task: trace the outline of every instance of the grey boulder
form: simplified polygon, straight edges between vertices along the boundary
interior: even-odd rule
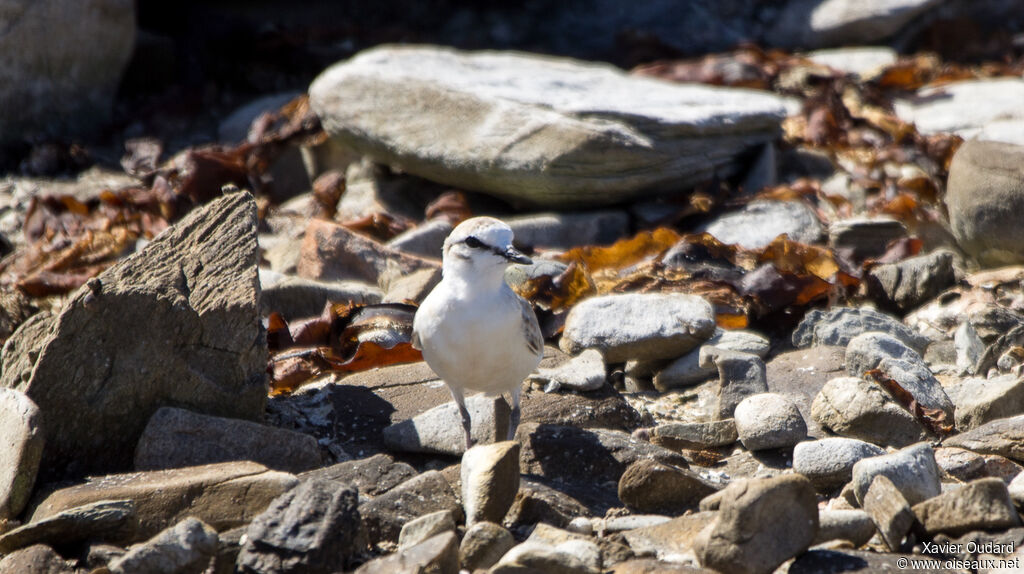
[[[5,368],[0,384],[26,393],[47,419],[42,467],[68,477],[130,469],[134,447],[150,416],[163,405],[175,405],[218,416],[255,420],[262,418],[267,394],[266,377],[267,347],[259,310],[260,285],[257,274],[256,205],[250,193],[232,193],[195,210],[149,243],[147,247],[109,268],[71,296],[59,316],[52,316],[46,325],[35,325],[32,340],[20,340],[21,329],[11,337],[19,341],[4,350],[34,357],[29,371]]]
[[[629,360],[666,359],[678,357],[694,348],[713,334],[715,327],[714,312],[710,304],[701,297],[684,294],[654,294],[632,293],[597,296],[586,299],[574,306],[567,316],[560,347],[567,353],[576,354],[587,348],[596,348],[602,351],[608,364]]]
[[[509,201],[548,207],[613,203],[660,191],[687,188],[713,174],[735,173],[734,157],[742,151],[775,139],[784,111],[780,98],[751,91],[675,84],[629,75],[607,65],[511,52],[466,52],[431,46],[382,46],[361,53],[324,71],[309,87],[311,105],[332,138],[383,163],[395,165],[408,173],[460,188],[492,194]]]

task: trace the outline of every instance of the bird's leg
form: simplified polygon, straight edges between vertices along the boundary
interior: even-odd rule
[[[507,439],[509,440],[513,440],[520,421],[521,412],[520,405],[521,386],[514,389],[510,392],[510,397],[512,401],[510,420]]]
[[[466,450],[468,450],[475,444],[471,436],[471,422],[470,415],[466,406],[464,397],[462,392],[449,387],[449,389],[458,408],[460,413],[466,442]]]

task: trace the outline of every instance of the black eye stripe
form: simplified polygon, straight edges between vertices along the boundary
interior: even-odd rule
[[[483,248],[487,246],[485,244],[475,237],[469,235],[464,241],[466,245],[472,248]]]

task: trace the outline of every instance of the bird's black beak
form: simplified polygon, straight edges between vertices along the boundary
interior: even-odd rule
[[[511,262],[522,264],[532,264],[532,260],[524,254],[516,249],[512,246],[509,246],[501,255]]]

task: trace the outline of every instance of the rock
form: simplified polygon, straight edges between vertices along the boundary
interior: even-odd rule
[[[898,339],[906,345],[920,353],[924,352],[930,342],[928,338],[921,335],[891,316],[868,307],[833,307],[826,311],[816,309],[809,311],[793,332],[792,341],[795,347],[804,347],[822,345],[830,345],[847,346],[855,337],[868,332],[882,332]]]
[[[884,475],[876,475],[872,480],[863,498],[862,503],[864,510],[870,517],[886,545],[892,551],[897,551],[901,546],[904,537],[909,532],[915,521],[915,517],[905,497],[889,478]]]
[[[982,478],[914,505],[913,512],[929,534],[933,535],[940,532],[955,536],[974,530],[996,530],[1020,526],[1021,522],[1004,482],[997,478]]]
[[[921,406],[944,411],[947,417],[953,417],[953,405],[940,383],[936,380],[919,354],[895,337],[879,332],[867,332],[853,338],[847,346],[846,359],[847,372],[852,376],[860,376],[867,371],[877,368],[894,380],[914,397]]]
[[[948,392],[956,406],[956,427],[962,431],[972,429],[994,420],[1024,413],[1024,380],[1013,375],[1002,375],[990,379],[980,378],[967,378],[949,389]]]
[[[851,480],[853,465],[862,459],[885,454],[884,449],[864,441],[849,438],[829,437],[818,440],[801,442],[795,446],[793,453],[793,470],[809,479],[819,491],[828,491],[842,486]]]
[[[499,559],[515,545],[515,541],[511,533],[500,525],[488,522],[478,522],[467,528],[459,548],[461,568],[471,571],[479,569],[487,569],[497,563]]]
[[[713,367],[701,368],[699,359],[700,347],[676,359],[658,371],[653,378],[654,387],[661,392],[665,392],[671,389],[695,384],[713,376],[718,370]],[[750,331],[716,329],[714,334],[702,345],[715,347],[726,350],[750,353],[764,359],[770,348],[770,341],[761,335]]]
[[[576,548],[565,549],[537,542],[524,542],[510,549],[489,572],[493,574],[499,574],[515,572],[517,570],[509,567],[518,567],[525,568],[529,572],[537,571],[553,574],[597,574],[599,569],[586,563],[572,551]]]
[[[162,407],[150,419],[136,447],[135,466],[136,470],[158,470],[240,460],[250,460],[274,469],[295,473],[319,467],[322,462],[317,440],[310,435],[242,420],[210,416],[172,407]]]
[[[452,511],[458,522],[463,517],[462,511],[448,482],[440,472],[431,470],[423,473],[372,499],[361,503],[359,507],[359,512],[371,543],[377,543],[381,541],[397,541],[402,525],[415,518],[434,512],[445,510]]]
[[[374,497],[387,491],[416,475],[416,471],[409,464],[394,461],[388,454],[378,454],[367,458],[342,462],[331,466],[305,472],[297,476],[300,481],[319,480],[324,480],[342,484],[350,484],[356,488],[363,497]]]
[[[984,456],[965,449],[949,447],[939,447],[934,450],[935,459],[938,466],[943,473],[962,482],[966,482],[978,477],[984,466]]]
[[[44,447],[44,433],[42,427],[42,416],[35,404],[23,393],[9,389],[0,388],[0,434],[4,439],[0,446],[0,520],[16,518],[25,507],[33,489]]]
[[[847,254],[853,261],[862,261],[869,258],[877,258],[883,255],[892,241],[907,237],[907,230],[903,223],[897,220],[889,218],[854,218],[839,221],[832,223],[829,228],[829,245],[839,253]]]
[[[938,467],[935,462],[933,448],[927,443],[919,443],[889,454],[862,459],[853,466],[852,481],[855,496],[862,504],[869,487],[876,476],[886,476],[900,492],[909,504],[913,505],[937,495],[941,492]]]
[[[261,188],[276,204],[280,204],[309,190],[312,184],[303,162],[302,152],[298,146],[286,146],[271,162],[263,176]],[[299,92],[287,92],[260,97],[233,111],[218,127],[218,141],[238,144],[249,141],[250,126],[264,113],[276,113],[284,106],[299,96]]]
[[[606,380],[606,369],[604,359],[600,351],[596,349],[586,349],[577,356],[555,368],[540,368],[536,373],[529,376],[530,380],[545,384],[544,392],[553,392],[564,388],[570,390],[586,392],[596,390],[603,386]]]
[[[695,540],[701,531],[713,523],[717,516],[717,512],[695,512],[655,525],[640,527],[624,531],[623,536],[635,553],[639,555],[653,555],[662,560],[668,560],[677,559],[681,556],[693,556]]]
[[[411,301],[419,305],[440,281],[442,277],[440,269],[433,268],[431,269],[423,269],[392,279],[386,286],[386,292],[381,302],[386,303],[406,303]]]
[[[913,20],[938,4],[940,0],[900,0],[895,2],[882,0],[859,1],[851,0],[799,0],[787,3],[775,20],[771,30],[765,35],[769,44],[785,47],[823,47],[853,45],[869,45],[889,38]]]
[[[1015,214],[1024,207],[1024,169],[1020,168],[1024,160],[1024,141],[1019,145],[1005,143],[978,141],[967,141],[957,151],[950,166],[945,203],[948,210],[951,229],[961,248],[984,267],[993,267],[1024,262],[1024,252],[1021,248],[1024,236],[1015,223]]]
[[[811,410],[813,418],[823,427],[841,436],[861,440],[878,445],[903,447],[925,438],[925,430],[907,410],[895,403],[891,396],[878,385],[855,377],[838,377],[829,381],[815,398]]]
[[[866,274],[867,294],[872,298],[889,308],[905,313],[933,299],[956,282],[953,251],[941,249],[926,254],[913,257],[894,263],[883,264],[872,267]]]
[[[452,402],[447,402],[411,418],[392,425],[383,430],[384,443],[391,449],[406,452],[418,452],[459,456],[465,451],[465,439],[457,406]],[[472,421],[472,435],[480,444],[489,443],[506,438],[510,422],[511,410],[503,398],[478,394],[466,398],[466,405]]]
[[[357,541],[360,525],[360,513],[358,509],[358,492],[354,487],[327,481],[314,479],[301,482],[298,486],[280,495],[258,516],[249,525],[237,561],[240,572],[287,573],[293,572],[330,573],[343,569],[356,552],[360,551]]]
[[[523,415],[522,422],[530,422],[587,428],[603,428],[615,430],[633,430],[640,424],[641,416],[620,393],[607,384],[594,391],[584,392],[564,392],[556,393],[528,392],[524,394],[522,402]]]
[[[841,347],[825,345],[779,353],[766,363],[766,374],[769,392],[785,395],[796,405],[808,427],[808,436],[818,438],[830,436],[812,415],[813,401],[829,380],[845,374],[844,356],[846,350]]]
[[[130,548],[127,553],[111,562],[109,569],[112,574],[130,574],[138,572],[177,574],[199,574],[205,571],[217,552],[218,538],[216,531],[199,520],[190,517],[161,532],[148,541]]]
[[[713,522],[699,533],[693,546],[701,566],[718,570],[737,573],[768,573],[788,559],[806,550],[816,536],[819,524],[816,497],[811,483],[798,474],[766,479],[736,480],[723,490],[717,515]]]
[[[617,363],[632,359],[642,360],[675,358],[694,348],[713,334],[715,327],[714,313],[710,304],[700,297],[683,294],[615,294],[588,298],[573,307],[567,317],[560,345],[566,353],[577,354],[590,347],[601,350],[607,363]]]
[[[241,549],[241,541],[248,527],[242,526],[218,533],[218,543],[217,552],[207,574],[236,574],[236,561]]]
[[[703,450],[732,445],[738,440],[738,436],[734,419],[725,420],[702,423],[671,423],[657,426],[644,432],[639,430],[642,439],[646,435],[653,444],[676,450],[680,449]]]
[[[943,441],[944,446],[964,448],[978,453],[1001,455],[1016,461],[1024,463],[1024,415],[1018,415],[1013,417],[994,420],[975,428],[948,438]]]
[[[33,400],[47,419],[42,467],[65,477],[129,469],[136,444],[150,416],[161,406],[172,405],[214,415],[259,420],[265,410],[267,349],[259,312],[259,287],[256,262],[256,204],[249,193],[234,193],[221,197],[192,212],[149,243],[146,248],[113,265],[74,294],[37,340],[20,350],[36,357],[29,377],[4,370],[0,385],[20,390]]]
[[[220,122],[217,131],[217,139],[223,142],[235,144],[246,142],[252,122],[264,113],[277,111],[282,107],[300,95],[300,92],[284,92],[259,97],[252,100],[231,112],[227,117]]]
[[[797,407],[786,397],[773,393],[762,393],[746,397],[735,408],[734,417],[739,440],[749,451],[791,447],[807,437],[807,427]]]
[[[651,459],[640,459],[629,466],[621,476],[618,486],[618,495],[623,504],[633,512],[678,515],[689,509],[694,509],[702,498],[718,491],[718,487],[689,469],[661,463]]]
[[[862,510],[820,510],[819,515],[819,528],[817,536],[812,544],[821,544],[833,540],[846,540],[851,542],[854,547],[860,547],[867,543],[876,532],[876,527],[868,513]]]
[[[50,547],[41,543],[6,555],[0,560],[0,572],[35,574],[77,574],[79,571],[73,567],[71,562],[65,560]]]
[[[28,296],[17,288],[0,288],[0,339],[6,341],[20,325],[39,312],[39,310]],[[3,244],[6,239],[0,231],[0,253],[6,254],[3,248]]]
[[[609,245],[626,236],[630,228],[630,218],[624,211],[606,210],[600,211],[569,213],[543,213],[512,217],[504,220],[513,230],[516,245],[564,250],[579,246],[602,245]]]
[[[865,573],[882,572],[905,560],[910,564],[912,560],[922,560],[913,572],[925,574],[949,574],[953,572],[960,574],[967,574],[970,570],[960,569],[951,569],[944,566],[942,560],[923,559],[919,554],[884,553],[871,550],[860,551],[845,549],[813,549],[799,556],[789,565],[789,574],[813,574],[826,572]],[[934,566],[929,568],[926,564]]]
[[[517,432],[517,440],[523,445],[520,461],[520,473],[533,474],[570,483],[577,482],[587,483],[618,482],[628,466],[642,458],[651,458],[660,462],[685,468],[688,464],[683,456],[667,449],[634,439],[624,432],[604,429],[579,429],[573,427],[524,423]]]
[[[85,136],[103,127],[111,118],[115,96],[124,70],[130,60],[135,42],[136,22],[134,3],[124,0],[90,0],[86,2],[62,2],[53,0],[43,3],[16,0],[5,3],[5,32],[0,43],[0,51],[10,55],[5,63],[0,92],[0,143],[7,144]],[[53,37],[65,38],[68,43],[53,43]]]
[[[1024,96],[1024,80],[1012,77],[1005,77],[955,82],[919,90],[915,95],[905,99],[897,99],[894,103],[895,112],[901,120],[914,123],[923,134],[944,133],[954,133],[969,141],[996,140],[1019,145],[1024,144],[1024,139],[1017,133],[1007,139],[999,136],[1012,133],[1012,127],[1019,128],[1024,119],[1024,113],[1017,104]]]
[[[1024,472],[1016,476],[1007,486],[1009,494],[1011,498],[1017,507],[1024,507]]]
[[[439,268],[436,262],[406,254],[373,241],[335,223],[314,218],[309,223],[302,246],[301,258],[297,267],[298,276],[312,279],[337,281],[344,280],[358,280],[380,285],[386,283],[390,277],[405,275],[424,269]]]
[[[32,509],[30,521],[37,522],[78,506],[109,500],[128,500],[134,505],[134,512],[107,540],[112,543],[126,544],[145,540],[188,516],[192,516],[221,531],[247,523],[266,508],[272,500],[299,483],[293,475],[274,471],[254,462],[231,462],[179,469],[104,476],[83,484],[60,489],[48,495]]]
[[[574,518],[590,516],[590,510],[579,501],[568,494],[550,487],[540,482],[526,478],[522,478],[520,487],[512,506],[506,514],[505,524],[516,525],[530,525],[542,522],[559,527],[567,527]]]
[[[565,272],[568,267],[566,264],[555,260],[542,257],[535,257],[532,264],[516,265],[511,265],[505,269],[505,280],[514,290],[519,291],[525,286],[528,281],[542,277],[553,278],[558,276]]]
[[[806,58],[817,64],[827,66],[835,70],[867,79],[882,68],[895,64],[897,59],[897,52],[891,48],[882,46],[860,46],[832,49],[818,50],[805,54]]]
[[[513,502],[518,491],[520,478],[519,469],[520,445],[512,440],[486,445],[477,445],[467,451],[463,456],[461,466],[461,487],[462,499],[466,517],[466,526],[469,527],[479,521],[500,523]]]
[[[269,285],[264,281],[261,301],[262,307],[267,314],[271,311],[277,311],[287,320],[291,320],[319,316],[329,302],[348,302],[364,304],[373,304],[381,302],[383,294],[377,286],[358,281],[322,281],[294,276],[282,276],[281,280]]]
[[[977,367],[985,354],[986,347],[969,319],[962,322],[955,332],[953,343],[955,355],[955,365],[959,373],[968,374],[978,374]]]
[[[795,201],[755,200],[736,212],[723,214],[697,230],[709,233],[723,243],[738,245],[746,249],[762,249],[770,244],[779,235],[785,234],[792,240],[809,244],[816,243],[821,239],[823,232],[822,226],[814,212],[802,202]]]
[[[440,574],[456,574],[459,570],[459,544],[457,536],[454,532],[449,531],[430,538],[417,545],[387,556],[381,557],[366,563],[356,570],[355,574],[415,574],[433,572]]]
[[[610,66],[542,56],[503,52],[465,52],[429,46],[385,46],[366,51],[323,72],[310,87],[310,102],[331,137],[381,162],[397,166],[407,172],[457,188],[484,192],[512,202],[551,207],[604,205],[661,191],[682,189],[707,179],[713,171],[725,174],[736,172],[732,157],[741,151],[774,139],[784,112],[778,98],[746,91],[679,85],[628,75]],[[472,132],[461,129],[467,122],[484,127]],[[438,138],[440,131],[459,136]],[[415,126],[434,126],[430,131]]]
[[[424,515],[408,522],[402,526],[398,541],[398,550],[403,550],[414,546],[434,536],[447,532],[455,532],[456,528],[452,511],[444,510]]]
[[[548,525],[543,523],[536,525],[525,542],[536,542],[549,545],[561,550],[570,550],[585,563],[602,571],[616,563],[634,556],[633,552],[620,537],[611,536],[594,538],[591,534],[581,534]]]
[[[444,242],[453,229],[453,225],[448,220],[440,218],[427,221],[392,238],[384,245],[388,248],[419,257],[441,260]]]
[[[134,505],[129,500],[105,500],[66,509],[51,516],[39,519],[33,519],[27,524],[0,535],[0,554],[7,554],[18,549],[41,543],[56,545],[73,543],[91,539],[108,539],[112,532],[126,522],[134,514]]]
[[[713,571],[692,566],[676,563],[666,562],[653,559],[637,559],[615,564],[611,571],[611,574],[712,574]]]
[[[716,405],[713,414],[714,420],[724,420],[733,418],[735,409],[741,401],[750,396],[768,391],[766,379],[766,366],[760,358],[753,354],[723,350],[715,347],[703,346],[700,352],[700,366],[715,366],[719,373]]]

